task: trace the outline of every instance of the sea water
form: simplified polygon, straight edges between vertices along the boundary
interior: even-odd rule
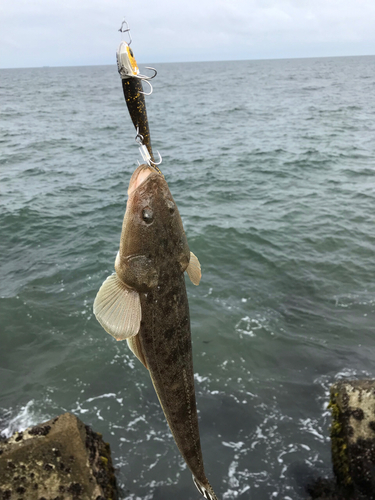
[[[375,186],[375,57],[341,58],[172,64],[155,64],[158,71],[152,95],[146,98],[153,148],[163,155],[162,169],[181,214],[191,250],[200,258],[203,276],[198,288],[187,282],[191,318],[196,389],[202,447],[207,475],[220,499],[304,500],[306,484],[314,478],[331,474],[328,401],[330,384],[340,379],[374,377],[375,261],[374,212]],[[140,158],[116,66],[0,70],[0,431],[5,435],[70,411],[103,435],[110,444],[123,500],[197,499],[199,495],[169,431],[147,372],[123,342],[117,342],[103,330],[93,315],[92,304],[101,283],[113,270],[126,203],[128,181]]]

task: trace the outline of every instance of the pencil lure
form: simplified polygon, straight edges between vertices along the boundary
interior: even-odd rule
[[[139,69],[132,50],[129,44],[122,40],[116,53],[118,70],[121,78],[124,96],[131,119],[137,132],[137,141],[142,146],[147,147],[146,158],[141,150],[142,155],[147,162],[149,156],[149,165],[154,167],[160,173],[161,173],[157,166],[161,161],[157,163],[153,155],[145,100],[144,96],[152,94],[152,86],[149,80],[155,77],[157,73],[154,68],[147,68],[154,71],[154,75],[150,77],[140,74]],[[142,80],[150,86],[150,93],[143,92]]]

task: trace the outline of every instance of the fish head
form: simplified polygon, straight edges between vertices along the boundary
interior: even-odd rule
[[[126,42],[122,41],[120,44],[116,54],[118,70],[120,74],[121,78],[125,79],[139,75],[139,69],[132,50]]]
[[[178,209],[169,189],[168,185],[163,176],[147,165],[141,165],[134,173],[130,181],[128,193],[129,196],[121,234],[120,249],[115,264],[115,270],[122,281],[131,288],[144,293],[157,286],[161,274],[170,272],[172,270],[183,273],[189,265],[190,252]]]

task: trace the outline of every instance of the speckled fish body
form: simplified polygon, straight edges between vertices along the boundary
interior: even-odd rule
[[[172,262],[164,258],[164,264],[160,268],[158,285],[146,294],[141,294],[142,320],[139,335],[139,342],[154,386],[168,423],[176,443],[184,459],[195,477],[204,484],[207,482],[204,471],[199,432],[195,395],[189,308],[184,278],[180,263],[176,260]],[[177,241],[172,238],[165,238],[163,248],[166,256],[182,244],[187,248],[187,244],[183,241]]]
[[[195,484],[202,495],[209,500],[218,500],[205,475],[200,440],[195,394],[189,309],[184,276],[185,270],[193,283],[198,284],[201,276],[199,261],[190,251],[179,212],[164,177],[143,164],[135,170],[129,185],[129,198],[124,219],[119,252],[115,261],[116,278],[109,277],[97,294],[98,310],[102,310],[101,303],[107,304],[110,298],[101,290],[109,280],[116,279],[128,289],[126,297],[135,294],[139,297],[140,316],[138,326],[133,328],[127,320],[107,320],[97,313],[94,302],[94,312],[105,329],[119,340],[126,338],[131,349],[148,370],[166,418],[176,443],[193,476]],[[108,314],[112,318],[121,316],[121,306],[116,303]],[[117,327],[117,323],[124,324],[129,325],[121,332]],[[138,318],[136,311],[129,316]]]
[[[142,81],[137,77],[139,74],[139,70],[131,48],[126,42],[121,42],[117,52],[117,59],[118,69],[121,77],[123,92],[130,116],[135,128],[143,138],[143,142],[146,146],[153,162],[155,161],[152,151],[151,141],[147,115],[145,97],[143,93]]]

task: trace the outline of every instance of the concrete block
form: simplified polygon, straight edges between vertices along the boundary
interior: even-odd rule
[[[360,381],[341,381],[331,386],[331,394],[330,407],[332,411],[332,424],[331,431],[333,468],[339,489],[344,498],[375,500],[375,380],[362,380]]]
[[[0,441],[0,500],[117,500],[118,496],[109,445],[103,442],[101,435],[94,432],[74,415],[67,413],[37,426],[31,427],[22,432],[16,433],[8,439]]]

